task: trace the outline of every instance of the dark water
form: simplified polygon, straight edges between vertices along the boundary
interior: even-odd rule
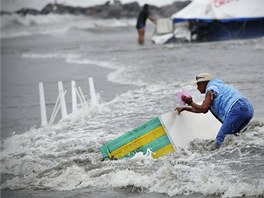
[[[98,20],[72,18],[67,16],[53,16],[48,23],[39,18],[22,20],[32,20],[29,26],[12,18],[2,31],[1,48],[1,64],[2,124],[1,128],[2,144],[1,157],[2,197],[87,197],[235,197],[244,196],[248,197],[263,196],[264,192],[263,161],[264,145],[264,134],[263,63],[264,39],[239,40],[213,43],[189,44],[152,45],[150,39],[153,27],[148,24],[146,46],[137,46],[134,21]],[[100,146],[156,116],[175,109],[175,92],[185,90],[191,93],[196,101],[202,101],[201,97],[193,83],[195,74],[205,71],[212,73],[241,91],[241,93],[252,101],[255,109],[255,116],[246,131],[238,137],[229,136],[220,150],[212,151],[208,149],[212,140],[194,140],[187,148],[155,160],[148,156],[138,155],[133,158],[115,161],[101,161]],[[38,89],[38,82],[44,82],[48,114],[50,115],[58,94],[57,81],[63,81],[66,89],[70,92],[70,80],[76,80],[89,100],[88,78],[93,76],[96,90],[100,97],[99,103],[101,111],[92,107],[85,108],[54,125],[40,128],[40,119]],[[69,113],[71,105],[70,95],[66,94],[66,99]]]

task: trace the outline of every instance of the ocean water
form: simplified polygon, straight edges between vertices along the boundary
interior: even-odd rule
[[[2,99],[1,150],[1,191],[3,197],[67,197],[231,197],[260,197],[264,195],[264,116],[263,79],[264,69],[263,64],[264,38],[221,42],[154,45],[150,42],[154,27],[148,24],[145,46],[137,46],[137,34],[134,27],[135,19],[125,20],[98,20],[80,16],[58,15],[20,17],[16,15],[7,16],[3,14],[1,30],[1,95]],[[227,83],[239,89],[243,95],[252,101],[255,109],[255,115],[245,131],[236,137],[228,136],[220,150],[210,151],[213,140],[195,140],[187,147],[157,159],[152,159],[149,153],[145,155],[139,153],[135,157],[116,161],[103,160],[99,148],[105,143],[121,135],[154,117],[173,110],[177,104],[175,93],[181,91],[188,91],[198,103],[204,98],[198,92],[193,83],[196,74],[206,71],[212,73]],[[48,117],[49,118],[58,95],[57,82],[61,80],[68,91],[66,97],[68,112],[71,113],[70,88],[71,79],[77,81],[89,102],[89,98],[88,77],[93,77],[99,101],[99,109],[93,106],[83,107],[63,120],[57,119],[55,125],[40,127],[38,88],[39,81],[44,83]]]

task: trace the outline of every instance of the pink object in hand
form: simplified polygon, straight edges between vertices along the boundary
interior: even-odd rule
[[[177,106],[182,107],[180,106],[185,106],[186,104],[186,103],[182,101],[182,96],[190,96],[190,95],[187,91],[183,90],[184,91],[176,92],[176,96]]]

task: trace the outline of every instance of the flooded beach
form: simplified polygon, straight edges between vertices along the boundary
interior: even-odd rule
[[[264,131],[263,64],[264,38],[220,42],[194,43],[175,43],[163,45],[152,45],[151,38],[154,28],[150,23],[148,26],[145,46],[137,45],[137,33],[135,27],[135,19],[117,19],[97,20],[81,16],[59,15],[18,17],[20,16],[5,16],[1,34],[1,62],[2,66],[1,77],[2,116],[1,133],[1,191],[3,197],[74,197],[180,197],[249,197],[264,196],[264,177],[262,173],[264,166]],[[176,103],[175,92],[185,90],[192,94],[196,101],[203,101],[193,82],[196,75],[202,72],[210,72],[227,83],[239,89],[244,96],[251,100],[254,106],[255,114],[247,129],[237,137],[229,136],[219,150],[209,151],[206,146],[209,140],[195,140],[186,148],[154,160],[148,155],[139,154],[132,158],[114,161],[107,160],[103,161],[99,148],[104,144],[158,115],[174,110]],[[67,90],[66,99],[68,112],[71,113],[70,81],[75,80],[81,86],[88,101],[90,100],[88,78],[93,77],[97,94],[99,99],[100,111],[92,107],[80,108],[77,113],[71,114],[65,119],[57,122],[52,126],[40,127],[40,117],[38,83],[44,82],[47,112],[49,118],[58,96],[57,83],[61,80]]]

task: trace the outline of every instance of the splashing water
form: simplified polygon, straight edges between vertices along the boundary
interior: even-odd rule
[[[147,89],[131,91],[116,98],[111,102],[102,104],[102,113],[96,112],[86,109],[52,127],[34,129],[20,135],[15,135],[5,140],[1,155],[2,173],[15,174],[14,178],[8,180],[2,185],[2,189],[32,189],[73,190],[81,188],[96,187],[132,188],[147,192],[164,193],[170,196],[197,193],[205,195],[221,195],[225,197],[263,195],[264,176],[258,173],[264,168],[263,157],[264,122],[259,120],[252,121],[245,132],[236,137],[228,136],[220,149],[215,151],[209,149],[214,141],[195,140],[186,148],[158,159],[152,159],[150,154],[143,155],[139,153],[134,157],[116,161],[101,161],[102,156],[98,148],[104,143],[122,134],[132,128],[136,121],[131,122],[131,118],[142,120],[148,120],[147,116],[139,113],[145,105],[138,106],[137,100],[145,98],[147,92],[149,103],[155,96],[157,89]],[[126,107],[126,111],[122,111],[122,106]],[[137,111],[128,111],[134,107]]]

